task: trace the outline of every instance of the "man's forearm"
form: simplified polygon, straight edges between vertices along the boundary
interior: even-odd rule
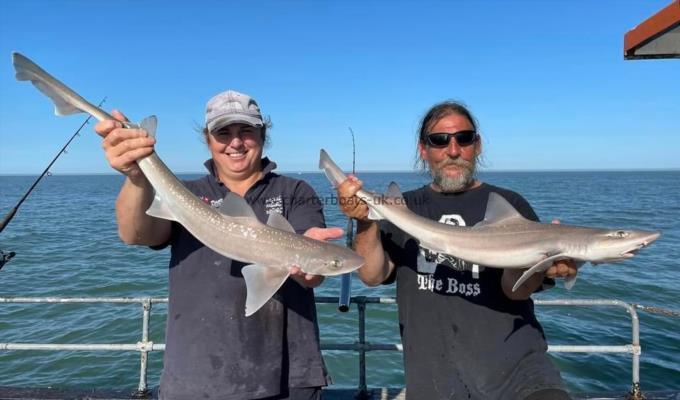
[[[169,238],[170,232],[170,221],[152,217],[146,214],[146,211],[153,201],[154,195],[153,189],[147,179],[141,176],[133,182],[130,178],[126,178],[116,202],[116,214],[118,225],[118,232],[122,241],[128,244],[153,245],[161,244]]]
[[[388,276],[393,268],[389,259],[384,252],[380,238],[380,231],[378,223],[371,221],[358,221],[357,232],[355,244],[355,251],[365,259],[364,265],[358,270],[358,274],[361,280],[366,284],[371,286],[375,286],[383,283]]]

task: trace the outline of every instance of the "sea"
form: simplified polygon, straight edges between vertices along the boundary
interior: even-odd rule
[[[46,175],[23,204],[14,218],[0,235],[0,251],[14,251],[17,255],[0,270],[0,297],[167,297],[168,250],[158,251],[123,244],[118,238],[113,206],[123,178],[118,175]],[[530,202],[543,222],[557,219],[566,224],[599,227],[649,229],[663,232],[659,240],[626,262],[582,267],[573,290],[567,290],[561,285],[535,295],[534,299],[612,299],[679,312],[680,306],[680,171],[562,171],[558,172],[481,172],[480,180],[517,191]],[[141,306],[137,304],[20,304],[0,303],[0,343],[137,343],[141,337]],[[135,390],[139,380],[139,352],[0,350],[0,386],[27,387],[79,387]],[[631,342],[631,318],[623,308],[537,306],[537,315],[550,345],[624,345]],[[640,311],[641,362],[640,383],[643,390],[680,390],[680,318]],[[631,354],[550,353],[571,392],[629,391],[631,383]],[[358,313],[355,305],[346,313],[339,312],[336,304],[319,304],[318,308],[321,343],[355,343],[358,339]],[[366,359],[368,387],[392,387],[404,385],[402,357],[399,351],[370,351]],[[372,343],[400,343],[396,304],[371,305],[367,309],[366,340]],[[335,388],[353,388],[359,384],[359,365],[356,351],[323,351]],[[290,173],[310,183],[324,201],[327,225],[345,227],[348,222],[339,210],[329,183],[320,173]],[[427,177],[417,173],[359,173],[367,189],[380,192],[393,180],[405,191],[427,184]],[[0,176],[0,217],[8,213],[35,180],[36,176]],[[160,303],[152,309],[150,340],[163,344],[167,307]],[[354,296],[395,296],[393,284],[368,289],[353,275],[351,289]],[[157,386],[162,368],[162,352],[149,353],[149,386]],[[340,278],[328,278],[316,292],[317,296],[339,296]],[[199,175],[179,175],[186,180]]]

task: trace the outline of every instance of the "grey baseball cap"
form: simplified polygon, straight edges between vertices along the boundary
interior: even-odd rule
[[[207,101],[205,122],[209,133],[234,123],[241,123],[257,127],[261,127],[265,125],[257,102],[248,95],[231,90],[229,90],[218,94]]]

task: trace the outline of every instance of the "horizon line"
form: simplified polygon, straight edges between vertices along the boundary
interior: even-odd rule
[[[675,168],[628,168],[614,169],[610,168],[576,169],[485,169],[477,171],[480,173],[514,173],[565,172],[680,172],[680,167]],[[51,176],[113,176],[122,175],[116,172],[61,172],[59,173],[50,173]],[[411,170],[367,170],[354,172],[355,174],[386,173],[411,173],[418,174],[422,173],[421,171]],[[323,174],[323,171],[315,170],[292,170],[288,171],[273,171],[279,174]],[[0,176],[39,176],[39,173],[0,173]],[[176,175],[206,175],[205,171],[199,172],[172,172]],[[343,172],[349,173],[347,170]]]

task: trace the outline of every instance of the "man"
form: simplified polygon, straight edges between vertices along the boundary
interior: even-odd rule
[[[573,276],[577,271],[573,262],[558,262],[543,275],[537,274],[512,293],[512,287],[523,271],[472,265],[449,255],[434,253],[418,246],[417,241],[387,221],[381,226],[367,218],[367,205],[354,196],[363,183],[355,177],[350,177],[338,187],[341,208],[345,214],[358,220],[356,251],[365,258],[365,265],[357,271],[362,281],[371,286],[396,281],[400,328],[403,343],[407,399],[570,399],[563,389],[559,372],[546,355],[547,346],[541,326],[536,320],[530,295],[541,288],[545,278]],[[418,134],[418,158],[432,175],[432,182],[422,188],[403,194],[409,209],[417,214],[445,223],[472,226],[484,218],[489,192],[498,192],[527,218],[537,220],[537,216],[527,202],[517,193],[475,180],[476,165],[482,149],[476,122],[468,110],[459,103],[445,102],[433,106],[423,118]]]
[[[169,273],[169,299],[164,364],[159,393],[160,399],[320,399],[321,387],[329,383],[320,350],[313,288],[322,282],[323,276],[305,275],[297,267],[291,266],[292,276],[264,306],[249,318],[244,316],[246,288],[241,271],[243,263],[223,257],[202,244],[179,224],[149,216],[145,212],[153,200],[153,189],[135,162],[154,151],[155,140],[139,129],[124,129],[119,121],[106,121],[96,124],[95,131],[103,137],[103,147],[110,165],[127,176],[116,203],[119,236],[125,243],[150,246],[156,249],[171,246]],[[321,206],[312,188],[306,182],[274,174],[275,163],[262,156],[269,122],[264,120],[257,103],[247,95],[233,91],[225,91],[208,100],[203,135],[212,157],[205,164],[209,174],[200,179],[184,182],[191,192],[216,208],[229,191],[241,196],[252,206],[260,221],[265,222],[269,213],[281,213],[299,233],[321,240],[342,236],[342,229],[325,229]],[[115,111],[114,116],[122,122],[125,116]]]

